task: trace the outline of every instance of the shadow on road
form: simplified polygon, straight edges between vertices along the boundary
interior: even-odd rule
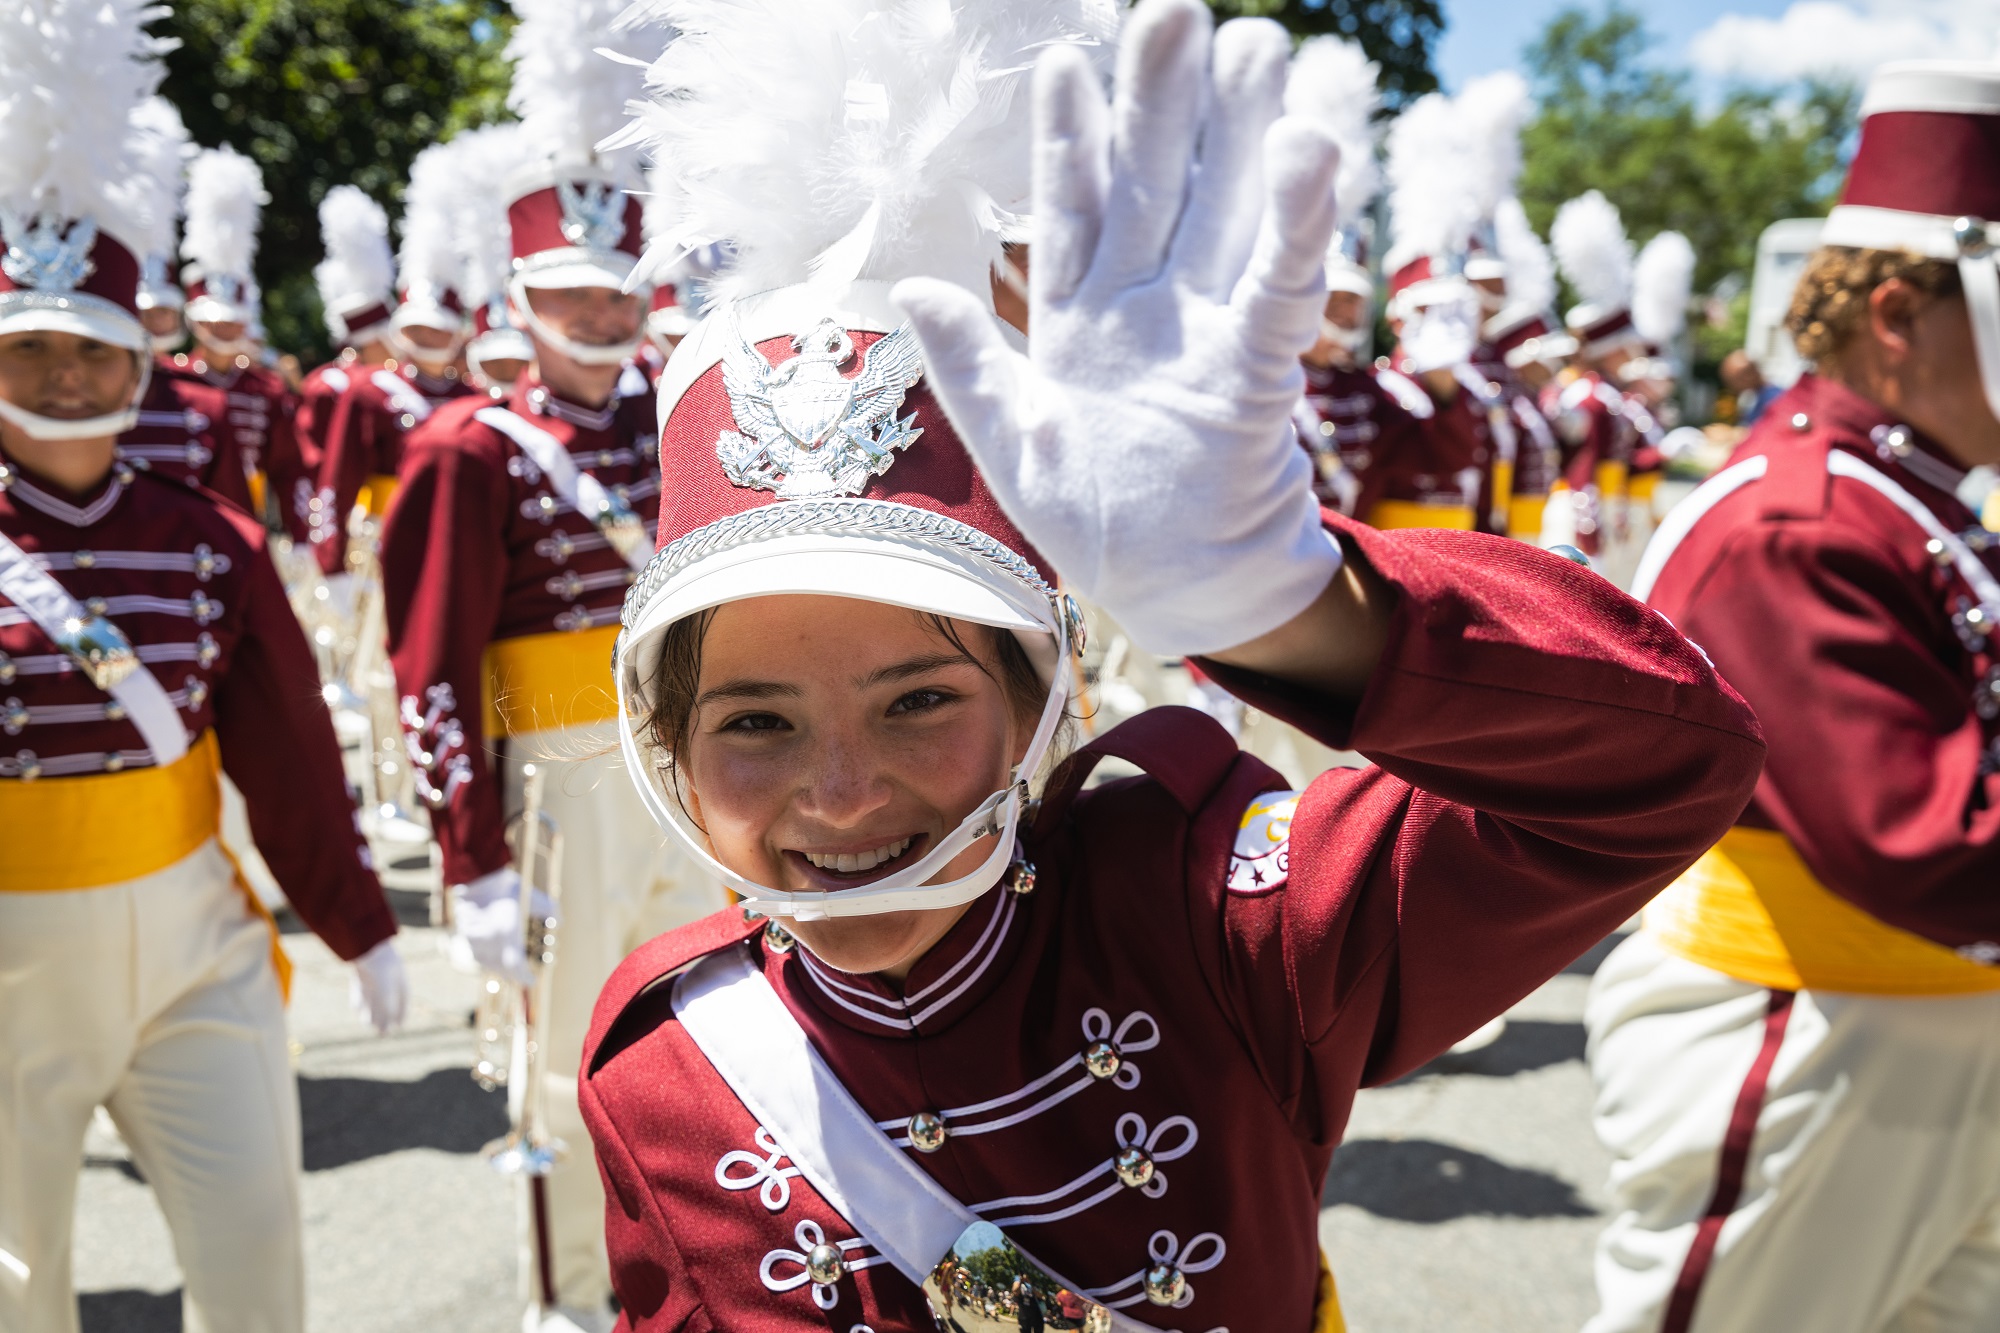
[[[181,1291],[158,1293],[132,1289],[83,1293],[78,1297],[82,1333],[181,1333]]]
[[[1586,1034],[1581,1023],[1540,1020],[1509,1019],[1503,1034],[1489,1046],[1463,1054],[1446,1054],[1399,1080],[1398,1084],[1445,1076],[1505,1077],[1585,1058]]]
[[[1477,1153],[1431,1140],[1363,1140],[1343,1144],[1336,1152],[1322,1199],[1322,1207],[1348,1203],[1375,1215],[1396,1220],[1433,1224],[1468,1216],[1532,1218],[1596,1216],[1569,1184],[1548,1173],[1509,1166]]]
[[[1630,931],[1621,930],[1613,933],[1594,945],[1577,959],[1563,969],[1563,974],[1593,976],[1598,968],[1613,949],[1629,937]]]
[[[303,1124],[305,1170],[328,1170],[405,1149],[426,1148],[451,1153],[472,1153],[507,1130],[504,1093],[481,1091],[464,1069],[436,1070],[413,1082],[344,1077],[300,1077],[299,1087]]]

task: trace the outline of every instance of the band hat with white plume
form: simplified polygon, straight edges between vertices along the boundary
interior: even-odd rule
[[[1632,315],[1635,329],[1657,355],[1669,353],[1686,326],[1697,257],[1689,240],[1677,231],[1665,231],[1652,238],[1640,252],[1634,265]]]
[[[1514,71],[1500,71],[1471,80],[1453,102],[1468,140],[1468,164],[1472,174],[1465,184],[1472,194],[1477,215],[1464,275],[1474,281],[1511,280],[1505,249],[1498,240],[1498,216],[1501,206],[1512,198],[1523,161],[1519,135],[1532,105],[1527,83]]]
[[[1366,266],[1372,229],[1368,213],[1381,187],[1381,170],[1377,161],[1374,117],[1380,105],[1379,65],[1369,60],[1358,43],[1348,39],[1321,35],[1304,41],[1291,61],[1285,95],[1286,114],[1307,119],[1324,129],[1340,148],[1340,165],[1335,184],[1338,218],[1334,240],[1326,259],[1326,280],[1330,289],[1373,298],[1375,284]]]
[[[1041,673],[1048,695],[1018,778],[1030,777],[1049,747],[1067,699],[1079,621],[1046,567],[1001,509],[927,385],[915,334],[887,297],[893,281],[922,273],[983,294],[1006,242],[1025,239],[1030,188],[1028,84],[1038,54],[1052,44],[1076,45],[1107,67],[1119,18],[1112,0],[742,0],[644,0],[637,10],[678,32],[648,73],[649,100],[621,140],[673,171],[680,219],[648,246],[646,275],[665,272],[690,250],[720,245],[729,257],[709,288],[712,302],[661,377],[662,548],[627,598],[616,664],[622,749],[650,812],[713,874],[769,915],[855,915],[966,903],[991,888],[1008,868],[1021,801],[1015,780],[914,861],[877,883],[826,894],[792,894],[754,883],[721,864],[676,799],[679,772],[639,734],[669,627],[709,607],[794,592],[870,600],[1011,631]],[[994,845],[975,873],[934,884],[952,858],[989,835]]]
[[[495,360],[529,361],[535,356],[532,345],[509,316],[506,287],[512,266],[512,245],[504,192],[506,179],[520,166],[522,150],[520,122],[507,122],[461,132],[452,139],[459,189],[451,203],[451,237],[457,255],[456,288],[463,303],[472,315],[472,333],[464,350],[469,365],[476,370]]]
[[[640,202],[626,192],[639,184],[637,154],[606,143],[627,126],[626,108],[643,94],[644,59],[659,37],[640,22],[619,23],[628,0],[513,0],[518,23],[506,49],[515,66],[507,104],[520,116],[517,165],[502,184],[510,221],[514,284],[524,288],[625,287],[640,253]]]
[[[141,310],[156,308],[181,309],[186,298],[174,276],[172,258],[175,247],[177,221],[187,162],[193,150],[179,111],[166,99],[154,94],[135,107],[129,126],[135,168],[154,184],[143,222],[146,234],[134,239],[143,246],[138,305]]]
[[[1481,334],[1508,366],[1517,369],[1533,361],[1555,364],[1575,354],[1578,345],[1553,314],[1556,298],[1555,262],[1515,197],[1501,200],[1494,216],[1494,235],[1501,261],[1506,266],[1507,305],[1484,324]]]
[[[190,262],[187,317],[195,323],[250,323],[254,316],[254,265],[262,206],[269,202],[260,170],[252,160],[227,145],[197,152],[187,171],[186,220],[181,255]]]
[[[174,43],[146,35],[143,25],[158,13],[142,0],[11,0],[0,8],[0,134],[9,146],[0,156],[0,333],[34,329],[72,333],[143,353],[151,346],[136,313],[142,258],[163,221],[171,228],[173,197],[141,159],[147,148],[133,124],[141,106],[155,92],[164,71],[158,60]]]
[[[1585,358],[1597,358],[1620,348],[1638,348],[1644,342],[1633,326],[1630,313],[1634,256],[1619,211],[1595,188],[1561,205],[1551,229],[1551,245],[1562,273],[1580,299],[1565,315],[1565,322]]]
[[[319,206],[318,216],[325,257],[313,270],[330,336],[345,346],[358,346],[381,339],[386,332],[394,296],[395,266],[388,239],[388,218],[381,205],[356,186],[343,184],[330,188]]]
[[[413,325],[456,335],[464,333],[464,307],[456,287],[463,267],[454,232],[456,202],[464,196],[470,184],[466,177],[466,152],[456,140],[423,148],[413,160],[401,222],[401,242],[397,256],[400,299],[390,323],[394,335]],[[398,349],[401,355],[414,357],[416,349],[406,345]]]
[[[1431,302],[1460,300],[1471,290],[1463,275],[1468,242],[1479,220],[1478,201],[1467,185],[1474,174],[1472,143],[1450,98],[1433,92],[1410,104],[1388,133],[1387,172],[1393,239],[1383,266],[1389,277],[1392,313],[1408,312]]]

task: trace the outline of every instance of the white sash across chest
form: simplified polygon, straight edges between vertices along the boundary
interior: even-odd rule
[[[566,448],[553,435],[504,407],[487,407],[475,413],[475,419],[509,437],[541,471],[562,500],[595,523],[616,508],[611,495],[595,477],[579,468]],[[651,548],[626,548],[613,543],[634,570],[643,570],[651,559]]]
[[[90,612],[53,576],[4,534],[0,532],[0,592],[60,646],[73,636],[69,627],[90,620]],[[108,690],[141,734],[157,765],[166,766],[186,756],[189,740],[180,714],[163,686],[144,664],[135,662],[130,672]]]

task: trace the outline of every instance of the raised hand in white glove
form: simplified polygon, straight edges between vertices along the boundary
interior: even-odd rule
[[[1304,383],[1299,358],[1315,341],[1325,297],[1323,258],[1335,219],[1332,183],[1338,152],[1318,128],[1280,116],[1289,46],[1284,30],[1266,20],[1234,20],[1215,32],[1200,0],[1144,0],[1126,26],[1109,113],[1090,66],[1072,47],[1044,53],[1034,84],[1034,217],[1029,354],[1012,352],[983,303],[952,284],[912,278],[894,290],[923,344],[931,385],[1007,513],[1072,586],[1104,606],[1143,646],[1163,654],[1209,653],[1244,644],[1291,620],[1318,598],[1340,566],[1340,550],[1323,532],[1310,486],[1313,468],[1288,419]]]
[[[409,988],[405,968],[392,938],[377,944],[354,963],[355,972],[351,988],[351,1002],[356,1010],[383,1035],[403,1026],[407,1012]]]
[[[525,935],[520,910],[521,880],[512,867],[498,870],[451,889],[453,929],[451,948],[454,963],[462,968],[494,972],[524,986],[534,981],[526,958]],[[531,909],[538,918],[555,919],[555,905],[537,889],[532,896]]]

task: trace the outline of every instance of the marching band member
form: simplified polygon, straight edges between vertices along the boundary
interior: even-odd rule
[[[602,1173],[622,1329],[1028,1328],[1296,1330],[1342,1326],[1316,1238],[1321,1187],[1357,1087],[1409,1071],[1534,987],[1668,880],[1741,808],[1761,752],[1751,715],[1668,624],[1565,560],[1474,533],[1377,531],[1319,510],[1289,419],[1322,310],[1336,152],[1321,131],[1278,115],[1289,43],[1276,23],[1242,19],[1216,32],[1198,0],[1148,0],[1129,19],[1111,108],[1088,53],[1109,46],[1116,10],[1081,0],[887,27],[865,3],[649,4],[680,33],[651,71],[646,140],[684,174],[696,220],[734,245],[734,267],[662,382],[663,547],[628,598],[617,660],[626,766],[659,821],[747,901],[641,948],[606,988],[580,1076]],[[1380,761],[1291,793],[1198,713],[1160,709],[1101,737],[1028,797],[1064,716],[1077,619],[1050,566],[1155,650],[1192,655],[1247,699]],[[1030,352],[991,313],[989,266],[1028,200],[1035,171]],[[1149,775],[1082,791],[1093,764],[1115,754]],[[1031,146],[1025,68],[1037,59]]]
[[[1613,1153],[1614,1215],[1597,1252],[1600,1307],[1589,1333],[1991,1329],[2000,1298],[2000,897],[2000,803],[1996,803],[2000,581],[1992,540],[1953,492],[1970,467],[2000,461],[2000,283],[1986,217],[2000,215],[2000,73],[1990,65],[1911,61],[1878,69],[1863,100],[1861,138],[1844,190],[1794,294],[1787,324],[1813,369],[1770,407],[1724,468],[1665,518],[1634,588],[1691,635],[1757,710],[1769,739],[1769,759],[1750,805],[1711,852],[1647,908],[1644,926],[1598,968],[1587,1012],[1599,1134]]]
[[[497,400],[505,398],[533,358],[533,347],[508,309],[506,281],[512,270],[512,243],[506,208],[505,181],[520,165],[519,127],[515,121],[464,132],[452,139],[464,184],[455,202],[452,232],[461,262],[458,289],[472,314],[472,330],[463,355],[473,384]]]
[[[548,767],[544,808],[561,827],[565,847],[558,947],[536,1033],[551,1073],[541,1089],[510,1083],[510,1097],[545,1096],[553,1133],[576,1150],[536,1189],[523,1188],[521,1271],[531,1324],[551,1331],[610,1326],[601,1185],[588,1155],[573,1081],[595,996],[620,959],[651,935],[714,910],[722,891],[665,845],[618,768],[609,660],[621,601],[634,572],[650,555],[659,494],[651,397],[617,392],[639,343],[645,292],[624,292],[640,250],[639,200],[628,196],[627,154],[599,155],[593,146],[624,124],[623,105],[639,93],[639,71],[594,56],[596,47],[632,47],[639,38],[613,26],[624,0],[523,0],[509,52],[518,60],[510,103],[522,116],[515,175],[505,194],[512,239],[509,301],[533,348],[533,362],[502,401],[481,395],[445,405],[410,433],[381,545],[391,651],[409,743],[454,898],[453,922],[473,957],[495,972],[521,973],[520,883],[502,832],[507,812],[519,806],[522,762]]]
[[[1632,323],[1644,346],[1619,369],[1622,408],[1634,434],[1634,450],[1627,485],[1627,533],[1613,572],[1614,580],[1626,587],[1656,524],[1655,497],[1667,462],[1662,447],[1667,431],[1675,422],[1673,403],[1675,346],[1684,332],[1697,259],[1690,243],[1680,232],[1664,231],[1655,235],[1639,252],[1633,268]]]
[[[1551,228],[1551,244],[1562,272],[1582,299],[1565,316],[1566,327],[1577,343],[1575,374],[1552,393],[1548,413],[1563,450],[1563,475],[1547,511],[1544,544],[1572,544],[1593,557],[1601,556],[1624,530],[1628,478],[1635,444],[1634,432],[1617,385],[1619,369],[1643,348],[1630,315],[1633,254],[1616,207],[1594,189],[1562,205]]]
[[[227,146],[197,152],[187,170],[186,224],[182,247],[188,285],[186,316],[195,346],[192,353],[176,353],[164,367],[175,377],[210,386],[225,394],[226,409],[220,424],[227,452],[239,463],[253,501],[252,512],[263,518],[267,495],[292,496],[308,474],[292,430],[297,401],[283,376],[256,360],[256,290],[253,268],[260,211],[268,199],[256,164]]]
[[[395,301],[394,262],[388,240],[388,219],[382,207],[355,185],[332,186],[319,206],[318,215],[325,256],[313,270],[328,332],[340,349],[335,359],[308,372],[300,390],[293,427],[306,471],[306,485],[290,496],[280,496],[289,523],[299,523],[305,542],[323,541],[330,527],[345,521],[320,498],[315,482],[321,472],[336,403],[351,387],[391,360],[387,339]]]
[[[1547,501],[1560,470],[1560,448],[1540,405],[1538,377],[1546,376],[1544,353],[1537,341],[1553,334],[1554,262],[1530,224],[1518,199],[1509,195],[1494,210],[1495,245],[1505,269],[1505,305],[1483,323],[1474,365],[1481,375],[1499,387],[1517,442],[1514,472],[1503,497],[1495,487],[1495,500],[1507,506],[1504,519],[1495,518],[1494,529],[1521,540],[1539,542],[1543,532]]]
[[[399,298],[382,334],[389,358],[364,376],[357,376],[335,402],[329,417],[318,476],[317,496],[325,522],[313,544],[323,573],[331,576],[348,570],[349,514],[359,506],[377,520],[385,514],[391,502],[407,435],[446,403],[478,393],[459,373],[458,360],[466,338],[466,316],[454,284],[463,270],[455,238],[455,210],[466,184],[457,169],[457,150],[449,143],[429,146],[415,157],[407,190],[397,266]]]
[[[340,957],[357,961],[357,989],[378,1029],[400,1022],[405,992],[392,915],[359,839],[314,669],[254,520],[208,495],[118,461],[115,441],[132,424],[153,360],[137,303],[141,256],[172,226],[172,201],[101,128],[161,79],[143,6],[23,0],[33,32],[63,39],[7,45],[0,62],[0,237],[0,694],[0,845],[0,1261],[0,1327],[25,1333],[76,1333],[79,1313],[71,1281],[72,1223],[85,1135],[97,1106],[106,1107],[164,1211],[184,1280],[183,1321],[212,1333],[296,1333],[303,1328],[299,1110],[283,1013],[284,964],[274,928],[217,842],[222,771],[243,787],[259,843],[298,914]]]
[[[162,182],[173,205],[172,219],[177,219],[185,178],[186,160],[194,151],[177,107],[158,95],[146,98],[132,114],[134,166],[152,181]],[[137,305],[155,354],[169,356],[181,347],[187,335],[183,315],[185,296],[175,277],[173,254],[175,236],[171,220],[160,236],[160,247],[143,255]]]

